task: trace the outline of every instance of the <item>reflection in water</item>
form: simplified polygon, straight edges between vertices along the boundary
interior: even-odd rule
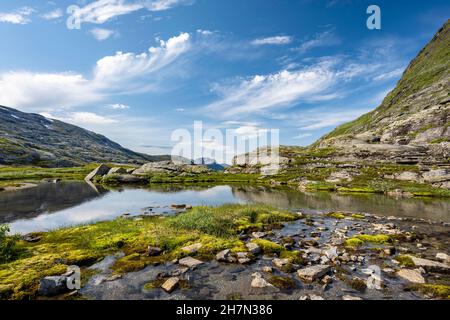
[[[282,208],[302,210],[323,211],[339,210],[357,212],[365,212],[383,215],[405,216],[425,218],[444,221],[450,221],[450,201],[446,199],[397,199],[380,195],[342,195],[335,193],[303,193],[290,189],[275,189],[259,186],[206,186],[198,187],[174,185],[166,186],[161,185],[149,188],[125,188],[106,190],[100,187],[94,188],[83,182],[63,182],[56,184],[43,184],[35,188],[21,190],[16,192],[6,192],[0,193],[0,223],[9,223],[13,232],[25,233],[35,231],[43,231],[65,226],[81,224],[112,219],[125,213],[132,215],[151,214],[169,214],[173,212],[169,208],[171,204],[212,205],[220,205],[226,203],[262,203]]]
[[[378,194],[342,195],[344,194],[326,192],[308,193],[303,193],[289,188],[277,189],[262,187],[247,187],[232,187],[233,195],[238,198],[250,202],[256,202],[289,209],[327,211],[344,211],[370,213],[380,215],[411,217],[428,219],[440,221],[450,221],[450,200],[445,198],[439,199],[425,198],[421,199],[415,198],[401,198],[399,199]]]

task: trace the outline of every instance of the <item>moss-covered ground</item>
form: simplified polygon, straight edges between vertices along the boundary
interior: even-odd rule
[[[243,252],[248,250],[238,236],[242,229],[259,230],[267,230],[277,223],[295,220],[299,216],[289,212],[277,210],[264,205],[225,205],[218,207],[195,207],[186,213],[170,217],[146,217],[139,221],[132,219],[120,218],[110,221],[61,229],[41,234],[42,238],[39,242],[30,243],[19,240],[16,244],[17,256],[0,265],[0,297],[14,299],[29,299],[35,297],[40,279],[46,276],[64,274],[68,265],[88,266],[110,254],[121,251],[126,255],[117,260],[113,266],[114,272],[119,274],[141,269],[148,265],[168,261],[188,255],[181,248],[192,243],[201,243],[202,247],[194,254],[199,258],[211,258],[219,251],[230,248],[232,252]],[[147,246],[159,246],[163,251],[160,256],[152,257],[147,255]],[[281,246],[274,249],[275,251],[282,250]],[[272,246],[263,246],[266,250]]]

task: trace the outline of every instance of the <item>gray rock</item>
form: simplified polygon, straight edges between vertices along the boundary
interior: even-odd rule
[[[176,289],[178,287],[180,279],[177,277],[171,277],[164,282],[161,287],[163,289],[167,292],[170,293]]]
[[[65,276],[49,276],[40,280],[40,282],[38,290],[38,294],[44,296],[53,296],[68,292],[69,290],[67,286],[67,277]]]
[[[227,249],[220,252],[216,255],[216,260],[220,262],[226,262],[231,263],[235,262],[235,260],[231,255],[231,251],[228,249]]]
[[[148,256],[156,256],[161,254],[162,250],[162,249],[158,247],[148,246],[147,251]]]
[[[397,272],[397,276],[401,277],[401,278],[406,280],[412,283],[417,283],[422,284],[426,282],[420,271],[416,270],[406,269],[402,269]]]
[[[449,272],[450,270],[450,265],[445,263],[438,262],[426,259],[420,258],[410,255],[405,255],[410,258],[416,267],[420,267],[424,268],[427,272]]]
[[[443,263],[450,264],[450,256],[448,254],[444,253],[437,253],[436,255],[436,259],[441,260]]]
[[[289,263],[289,259],[281,259],[277,258],[273,260],[272,263],[275,267],[280,268],[281,268]]]
[[[115,174],[126,174],[128,173],[126,169],[119,167],[114,167],[109,170],[108,175]]]
[[[178,261],[179,263],[180,264],[186,266],[190,268],[195,268],[195,267],[200,265],[204,263],[203,262],[194,258],[190,257],[187,257],[183,258]]]
[[[247,245],[246,246],[250,253],[254,254],[254,255],[258,254],[262,252],[262,250],[256,243],[250,242],[245,244]]]
[[[133,174],[138,175],[143,175],[156,173],[173,174],[179,175],[180,174],[200,174],[209,173],[212,171],[205,166],[201,165],[176,164],[171,161],[161,161],[159,162],[153,162],[145,164],[139,168],[133,171]]]
[[[262,277],[261,273],[257,272],[252,274],[252,278],[253,278],[251,282],[251,287],[256,288],[260,288],[273,287],[273,285],[268,282]]]
[[[108,166],[104,164],[102,164],[99,166],[86,176],[85,179],[87,181],[91,181],[96,177],[102,177],[105,175],[107,175],[111,168]]]
[[[316,265],[310,267],[304,268],[297,271],[297,274],[299,278],[305,281],[310,282],[321,278],[331,270],[331,266],[327,265]]]
[[[267,236],[267,233],[265,232],[252,232],[252,237],[257,238],[255,239],[263,238]]]

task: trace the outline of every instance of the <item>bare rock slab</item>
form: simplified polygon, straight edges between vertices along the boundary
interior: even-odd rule
[[[416,267],[420,267],[424,268],[427,272],[450,272],[450,265],[445,263],[438,262],[431,260],[420,258],[410,255],[405,255],[410,258]]]
[[[171,277],[162,284],[161,288],[165,290],[166,292],[170,293],[176,289],[178,287],[180,279],[177,277]]]
[[[310,267],[304,268],[297,271],[297,274],[299,278],[305,281],[310,282],[321,278],[331,270],[331,266],[327,265],[316,265]]]
[[[412,283],[416,283],[423,284],[425,283],[425,280],[421,273],[417,270],[406,269],[402,269],[397,272],[397,276]]]
[[[190,268],[193,268],[198,266],[202,264],[203,264],[203,262],[194,258],[190,257],[186,257],[179,260],[179,264],[186,266]]]

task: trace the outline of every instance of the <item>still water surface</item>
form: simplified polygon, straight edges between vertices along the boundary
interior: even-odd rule
[[[95,188],[83,182],[63,182],[55,184],[42,184],[37,187],[13,192],[0,192],[0,223],[9,223],[13,232],[24,233],[49,230],[61,227],[113,219],[124,214],[136,215],[149,214],[173,214],[170,204],[211,205],[218,205],[226,203],[262,203],[285,209],[303,210],[309,212],[338,210],[370,213],[382,215],[423,218],[433,220],[450,222],[450,199],[398,199],[381,195],[343,195],[335,193],[303,193],[290,189],[276,189],[259,186],[228,185],[196,187],[182,186],[160,186],[149,188],[122,188],[114,190],[107,190],[100,187]]]

